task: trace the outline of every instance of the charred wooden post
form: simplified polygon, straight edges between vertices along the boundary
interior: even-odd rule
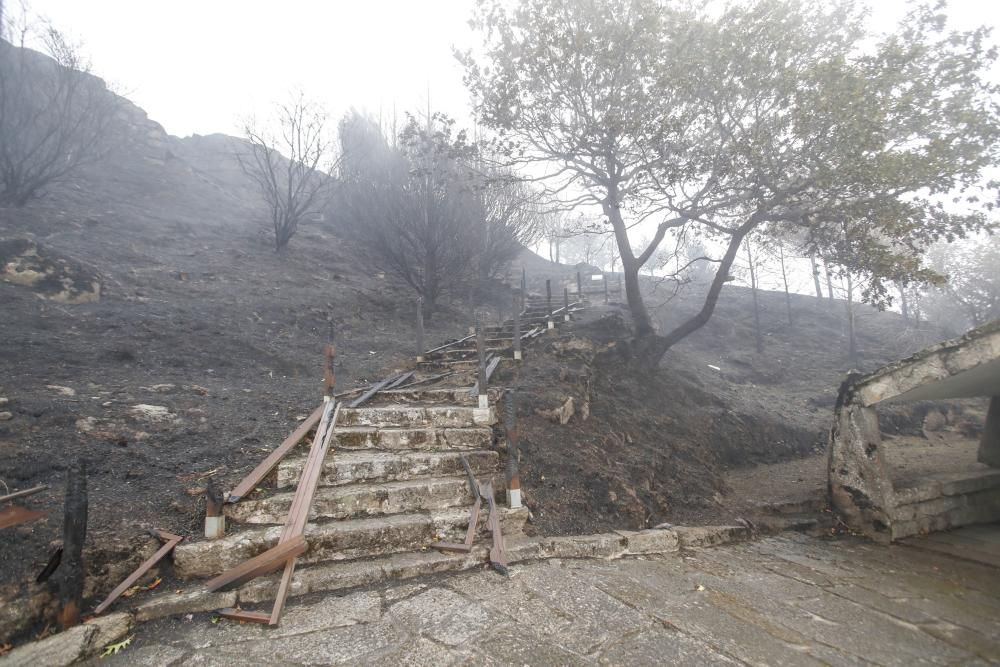
[[[620,300],[623,296],[622,285],[622,276],[619,272],[619,274],[617,274],[617,287],[619,298]]]
[[[522,266],[521,287],[521,291],[522,295],[526,297],[527,294],[526,289],[526,273],[524,268]]]
[[[416,361],[420,362],[424,361],[424,331],[423,308],[423,297],[417,298],[416,319],[416,344],[417,348],[416,355]]]
[[[85,573],[83,558],[83,550],[86,538],[88,511],[88,501],[85,460],[81,459],[68,468],[64,513],[63,544],[62,562],[58,575],[58,588],[60,600],[59,619],[60,626],[64,629],[78,625],[80,621]]]
[[[552,302],[551,279],[546,279],[546,299],[547,321],[547,327],[550,331],[554,329],[554,320]]]
[[[325,388],[324,402],[331,402],[334,398],[334,392],[336,384],[334,369],[335,350],[333,321],[331,317],[329,325],[329,332],[328,343],[324,348],[324,390]]]
[[[521,360],[522,358],[520,317],[523,300],[523,296],[520,298],[515,294],[513,308],[513,329],[512,333],[513,339],[513,356],[514,360]]]
[[[584,298],[583,296],[582,281],[581,272],[578,271],[576,274],[577,288],[578,301],[582,302]]]
[[[564,287],[564,321],[569,323],[570,319],[569,295],[568,287]]]
[[[476,344],[478,359],[478,405],[480,409],[485,409],[489,407],[488,398],[486,363],[485,327],[481,317],[477,316],[475,325],[476,327]]]
[[[603,284],[604,296],[604,300],[605,304],[609,304],[609,296],[607,276],[605,273],[602,273]]]
[[[519,474],[519,438],[515,391],[511,389],[504,393],[504,425],[508,447],[507,454],[506,474],[507,486],[507,498],[508,506],[512,509],[522,507]]]
[[[206,502],[205,535],[206,539],[218,539],[225,536],[226,524],[223,508],[225,500],[225,496],[221,488],[214,477],[209,477],[206,491]]]

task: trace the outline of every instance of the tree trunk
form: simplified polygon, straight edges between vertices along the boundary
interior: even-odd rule
[[[908,302],[904,285],[898,285],[900,296],[901,313],[905,323],[908,323],[909,319],[909,311]]]
[[[755,348],[758,353],[763,353],[763,345],[757,285],[757,278],[753,255],[751,250],[749,237],[744,242],[747,257],[750,276],[752,299],[754,316],[755,338]]]
[[[810,262],[817,299],[822,300],[823,296],[820,279],[820,271],[817,263],[815,257],[810,256]]]
[[[786,307],[788,321],[790,328],[794,324],[793,319],[790,292],[783,249],[779,244],[778,248],[780,265],[783,281],[785,295]]]
[[[744,237],[761,222],[753,215],[747,222],[736,230],[730,240],[726,251],[720,263],[700,311],[664,336],[650,334],[644,337],[638,337],[635,342],[634,361],[637,372],[649,372],[655,370],[663,356],[670,348],[706,324],[712,316],[722,289],[730,279],[730,271]],[[629,281],[626,273],[626,287],[628,291]]]
[[[625,280],[626,298],[632,318],[636,339],[651,336],[655,333],[640,291],[639,272],[641,266],[632,253],[627,234],[627,230],[619,209],[614,205],[605,204],[603,208],[612,225],[622,261],[622,270]]]
[[[828,264],[823,259],[823,264],[825,273],[827,286],[828,296],[829,301],[832,302],[834,299],[834,295],[831,275]]]
[[[853,306],[853,282],[852,277],[848,271],[846,278],[846,288],[847,296],[846,300],[849,346],[849,359],[851,363],[855,363],[857,359],[857,350],[855,330],[855,318]]]

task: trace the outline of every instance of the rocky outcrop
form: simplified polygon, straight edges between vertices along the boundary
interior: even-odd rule
[[[101,279],[95,271],[70,258],[50,250],[29,239],[16,238],[12,239],[0,239],[0,280],[28,288],[41,298],[64,304],[80,304],[100,301],[102,286]]]

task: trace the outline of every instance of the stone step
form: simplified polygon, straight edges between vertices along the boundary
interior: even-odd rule
[[[435,353],[430,357],[433,359],[452,359],[464,357],[474,356],[478,354],[478,349],[474,346],[470,347],[452,348]],[[502,346],[488,346],[486,349],[487,354],[509,354],[511,347],[509,344]]]
[[[488,448],[492,441],[492,430],[486,426],[474,428],[438,428],[434,427],[416,428],[395,428],[362,426],[338,427],[334,438],[335,448],[352,449],[411,450],[432,450],[479,449]]]
[[[451,382],[451,386],[422,389],[417,387],[410,389],[391,390],[379,393],[369,401],[374,405],[378,405],[382,401],[393,404],[419,402],[425,405],[429,404],[442,403],[463,406],[474,406],[478,404],[476,396],[471,393],[472,386],[471,382],[468,386],[458,386]]]
[[[406,451],[390,452],[367,450],[354,451],[338,451],[326,459],[319,481],[320,486],[339,486],[356,483],[384,482],[399,481],[430,477],[460,475],[465,472],[459,456],[465,456],[475,474],[480,475],[495,470],[499,464],[500,458],[498,452],[486,450],[450,451]],[[277,485],[279,489],[296,486],[306,461],[305,456],[287,459],[280,464],[277,473]]]
[[[297,561],[303,564],[364,558],[425,548],[437,540],[461,541],[468,525],[469,507],[461,507],[435,511],[308,524],[305,533],[308,549]],[[174,550],[175,573],[182,578],[208,578],[219,574],[275,546],[282,531],[282,526],[245,528],[216,540],[204,540],[180,543]],[[528,516],[526,508],[512,510],[500,507],[503,535],[521,534]]]
[[[463,359],[436,359],[420,362],[420,365],[424,367],[437,367],[449,370],[466,370],[474,368],[478,366],[478,359],[474,357]],[[501,363],[512,360],[507,356],[501,356]]]
[[[344,486],[324,487],[317,490],[310,510],[310,520],[327,519],[344,519],[448,509],[452,507],[470,505],[473,501],[467,476],[456,477],[440,477],[370,484],[355,484]],[[247,524],[284,525],[295,496],[295,492],[284,492],[263,498],[243,501],[225,507],[225,513],[232,520]],[[497,490],[502,488],[503,477],[492,471],[489,477]]]
[[[341,409],[336,427],[366,426],[404,428],[412,428],[433,426],[443,428],[464,428],[489,425],[494,422],[490,409],[482,409],[466,406],[416,406],[400,404]]]

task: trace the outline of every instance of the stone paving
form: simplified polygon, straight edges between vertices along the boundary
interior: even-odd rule
[[[983,665],[1000,663],[1000,578],[995,568],[908,546],[880,546],[851,538],[823,541],[794,533],[758,541],[668,555],[616,560],[546,560],[512,566],[509,579],[487,570],[417,580],[338,596],[308,596],[291,602],[278,629],[237,623],[202,614],[164,619],[137,627],[133,643],[118,655],[100,661],[104,665],[307,665],[317,664],[482,665],[668,664],[841,665]]]

